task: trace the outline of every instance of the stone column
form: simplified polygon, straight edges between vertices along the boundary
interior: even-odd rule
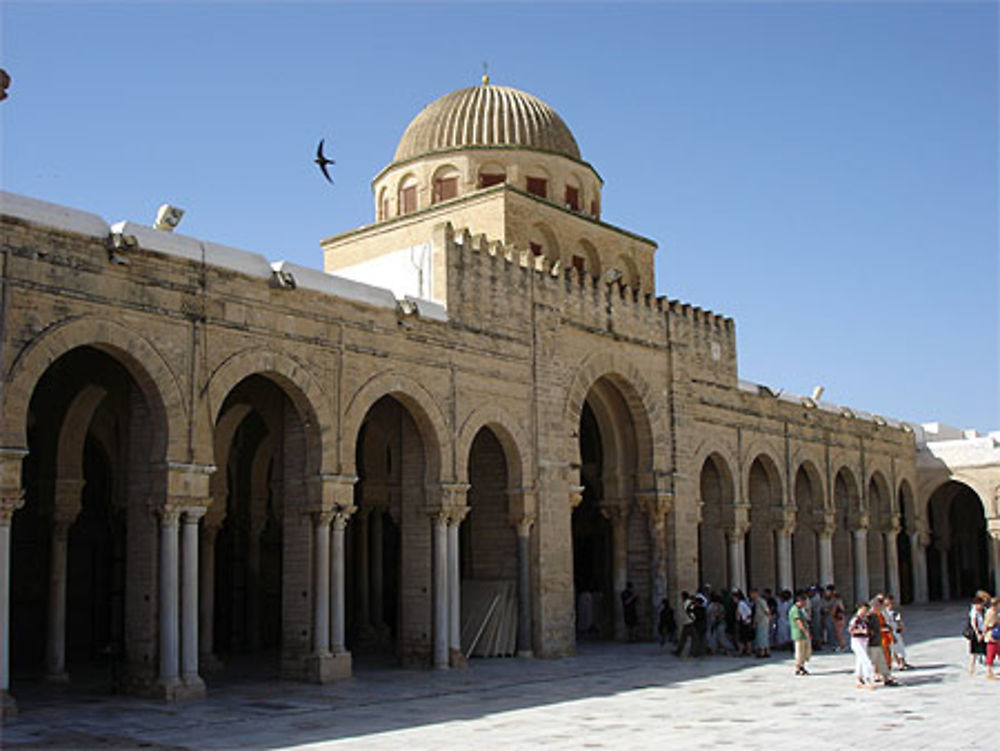
[[[181,508],[167,505],[160,510],[159,589],[159,686],[165,697],[169,699],[175,698],[181,683],[179,673],[178,627],[179,623],[178,547],[179,523]]]
[[[650,607],[652,636],[656,635],[656,621],[662,600],[668,597],[667,572],[667,531],[668,517],[672,509],[673,493],[654,490],[640,494],[639,503],[648,520],[651,548],[651,580]]]
[[[433,666],[438,669],[445,669],[449,667],[449,607],[448,584],[447,542],[448,510],[438,509],[431,513],[433,549]]]
[[[324,659],[330,657],[330,534],[330,524],[333,514],[327,510],[313,513],[314,553],[313,557],[314,571],[313,631],[313,654],[318,663],[322,663]]]
[[[532,638],[532,607],[530,547],[530,532],[535,520],[535,514],[525,514],[513,520],[517,537],[517,581],[518,611],[517,656],[523,658],[533,657]]]
[[[852,531],[853,540],[854,586],[855,599],[859,602],[866,601],[870,598],[869,585],[867,543],[867,527],[860,527]]]
[[[193,693],[204,693],[204,683],[199,674],[198,606],[199,602],[198,586],[199,536],[199,521],[206,512],[205,507],[190,507],[185,509],[183,519],[182,552],[183,556],[181,594],[181,675],[188,697]]]
[[[938,549],[939,557],[938,563],[940,570],[942,600],[948,602],[951,598],[948,552],[950,547],[946,547],[943,541]]]
[[[69,528],[73,520],[58,512],[53,521],[51,541],[49,578],[47,632],[45,662],[45,680],[49,682],[69,682],[65,667],[67,549]]]
[[[13,513],[23,506],[23,492],[17,485],[20,481],[20,462],[26,452],[20,453],[10,461],[4,461],[0,471],[0,717],[16,714],[17,710],[16,702],[9,692],[10,686],[9,661],[9,600],[10,576],[11,524]]]
[[[821,585],[836,584],[835,578],[833,544],[833,535],[835,531],[835,520],[833,515],[827,515],[818,531],[819,576]]]
[[[380,642],[387,638],[389,629],[384,621],[384,604],[383,541],[384,509],[376,506],[371,513],[371,549],[370,553],[371,567],[371,623]]]
[[[745,565],[745,541],[747,530],[743,525],[737,525],[729,528],[726,532],[728,551],[730,579],[730,588],[735,587],[746,593],[747,587]]]
[[[926,535],[918,531],[910,533],[914,593],[913,598],[915,604],[927,603],[929,599],[927,569]]]
[[[453,507],[450,512],[448,524],[448,577],[449,599],[449,663],[451,667],[463,667],[467,665],[461,649],[461,586],[459,552],[459,527],[469,510],[468,506]]]
[[[899,563],[898,542],[899,527],[896,523],[888,531],[884,533],[884,546],[887,574],[887,590],[896,597],[897,601],[901,601],[900,577]]]
[[[624,591],[627,580],[627,535],[628,511],[625,500],[608,500],[600,504],[600,513],[612,523],[613,591],[614,633],[616,641],[624,641],[628,638],[624,622],[623,606],[620,595]]]
[[[206,519],[201,526],[199,552],[199,616],[200,620],[199,631],[199,659],[200,669],[205,672],[215,669],[219,666],[219,661],[214,654],[214,606],[215,584],[215,541],[222,520],[217,519]]]
[[[796,522],[796,511],[787,508],[783,511],[782,524],[776,531],[778,575],[778,589],[794,591],[794,584],[792,540]]]
[[[247,613],[247,639],[249,648],[255,652],[260,649],[262,640],[261,631],[261,615],[262,604],[261,581],[261,563],[260,559],[261,551],[260,539],[264,525],[264,520],[254,517],[251,511],[251,519],[248,531],[247,550],[247,579],[246,583]],[[255,501],[251,500],[252,508]]]
[[[358,635],[360,639],[369,641],[373,639],[374,635],[371,616],[371,562],[369,532],[369,519],[370,507],[360,507],[356,513],[354,523],[357,528],[357,570],[356,574],[358,613]]]
[[[351,505],[347,507],[339,506],[333,517],[332,524],[330,564],[330,604],[331,650],[334,656],[347,655],[345,632],[345,530],[349,517],[357,508]]]

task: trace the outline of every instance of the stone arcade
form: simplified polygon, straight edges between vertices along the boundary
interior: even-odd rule
[[[577,638],[622,638],[618,593],[630,579],[641,595],[641,629],[650,636],[657,601],[698,585],[781,587],[836,581],[850,601],[886,587],[916,601],[963,593],[995,572],[1000,529],[994,437],[992,474],[965,483],[941,457],[919,462],[914,429],[892,420],[739,381],[733,320],[654,293],[654,241],[601,221],[602,181],[557,113],[532,95],[486,82],[432,102],[407,128],[392,163],[374,179],[375,223],[323,241],[326,273],[124,221],[110,226],[101,217],[9,194],[3,195],[0,431],[0,689],[9,712],[20,681],[62,681],[109,668],[114,689],[172,699],[203,694],[204,678],[249,656],[287,678],[323,682],[351,674],[352,656],[443,668],[464,663],[460,590],[471,582],[507,582],[517,590],[517,656],[571,655]],[[978,545],[971,559],[956,551]]]

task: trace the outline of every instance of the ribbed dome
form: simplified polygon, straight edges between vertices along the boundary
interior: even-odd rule
[[[406,129],[396,150],[394,161],[398,162],[435,152],[471,146],[511,148],[530,148],[558,154],[580,161],[579,148],[569,128],[553,109],[533,95],[510,87],[486,84],[454,91],[433,102],[418,114]]]

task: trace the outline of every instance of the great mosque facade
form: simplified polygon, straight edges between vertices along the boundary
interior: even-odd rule
[[[214,674],[248,654],[286,678],[323,682],[351,675],[353,659],[386,658],[404,665],[443,668],[465,664],[469,624],[461,594],[477,586],[508,585],[516,594],[512,658],[569,656],[579,638],[623,638],[619,593],[630,580],[640,595],[640,630],[651,637],[657,603],[696,586],[789,588],[835,582],[849,601],[886,588],[918,603],[996,584],[1000,543],[1000,435],[951,437],[979,448],[943,449],[929,429],[739,380],[734,320],[655,293],[654,241],[601,220],[603,182],[558,114],[533,95],[486,81],[430,103],[406,129],[393,160],[373,181],[374,223],[322,241],[324,272],[130,222],[109,223],[95,215],[6,193],[2,202],[2,299],[0,303],[0,687],[5,711],[13,711],[19,682],[72,680],[75,672],[108,667],[116,690],[171,699],[201,695]]]

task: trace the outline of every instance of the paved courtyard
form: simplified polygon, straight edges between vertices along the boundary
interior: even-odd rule
[[[211,685],[208,699],[173,705],[130,698],[106,697],[27,686],[18,694],[22,714],[5,722],[0,739],[2,748],[293,749],[304,751],[327,749],[560,749],[767,748],[826,749],[891,744],[894,749],[995,749],[1000,705],[1000,683],[967,674],[966,642],[957,634],[965,608],[956,605],[907,609],[911,660],[919,669],[898,674],[903,686],[869,691],[855,690],[850,654],[820,654],[813,660],[811,677],[793,677],[789,656],[763,660],[720,657],[678,659],[654,645],[587,644],[576,658],[560,660],[475,660],[467,670],[440,672],[360,667],[356,679],[325,687],[283,682],[239,681]]]

